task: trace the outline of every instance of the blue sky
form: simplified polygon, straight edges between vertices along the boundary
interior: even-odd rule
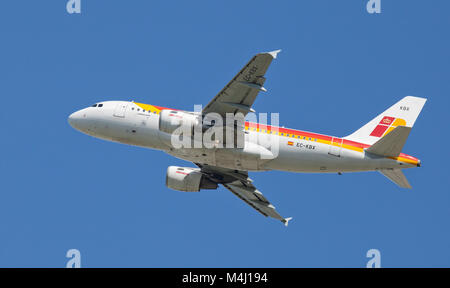
[[[1,124],[0,267],[65,267],[65,253],[72,248],[80,249],[83,267],[366,267],[366,251],[374,247],[381,251],[381,265],[385,267],[449,267],[450,259],[448,145],[450,41],[448,35],[450,3],[446,1],[382,1],[382,14],[370,15],[365,11],[366,0],[344,1],[102,1],[82,0],[82,15],[70,15],[65,11],[66,0],[40,1],[3,1],[0,20],[0,93],[2,101]],[[424,167],[404,171],[415,189],[403,191],[378,173],[335,174],[325,175],[268,172],[251,174],[259,189],[275,204],[282,215],[295,217],[287,229],[277,221],[263,217],[224,189],[194,193],[175,192],[165,187],[166,166],[190,164],[159,152],[102,141],[79,133],[67,124],[67,115],[100,100],[128,100],[181,109],[193,109],[193,104],[206,104],[255,53],[282,48],[282,52],[269,69],[265,86],[270,92],[259,95],[254,107],[259,112],[280,112],[280,125],[338,136],[349,134],[406,95],[425,96],[428,100],[403,150],[421,159]]]

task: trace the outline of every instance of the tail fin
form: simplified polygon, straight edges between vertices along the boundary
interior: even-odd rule
[[[393,182],[399,186],[403,188],[407,188],[411,189],[412,187],[409,183],[407,179],[400,169],[383,169],[378,171],[381,173]]]
[[[407,96],[402,99],[352,134],[343,138],[345,139],[366,144],[371,145],[378,141],[382,137],[386,135],[399,126],[413,127],[413,126],[427,99],[413,96]]]

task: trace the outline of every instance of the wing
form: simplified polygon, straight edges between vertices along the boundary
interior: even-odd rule
[[[211,102],[206,105],[202,112],[203,115],[214,112],[220,114],[224,119],[226,114],[227,113],[234,113],[240,112],[245,115],[249,112],[255,112],[251,107],[260,91],[266,91],[263,85],[265,81],[264,76],[271,62],[281,50],[271,52],[261,53],[254,56],[241,70],[214,98]]]
[[[201,172],[217,183],[221,184],[246,203],[266,217],[268,216],[279,220],[287,226],[289,221],[293,218],[283,218],[275,209],[275,208],[253,184],[246,171],[235,170],[213,166],[199,164],[195,164],[201,168]]]

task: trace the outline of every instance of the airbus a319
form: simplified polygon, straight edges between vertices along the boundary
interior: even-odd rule
[[[69,116],[68,121],[72,127],[84,133],[101,139],[159,150],[179,158],[195,163],[194,167],[183,167],[171,166],[167,168],[166,185],[171,189],[188,192],[194,192],[204,189],[217,189],[220,184],[263,215],[275,218],[287,225],[291,218],[283,218],[256,187],[248,175],[248,171],[266,171],[275,170],[310,173],[336,173],[366,171],[378,171],[400,187],[412,188],[401,170],[420,166],[420,160],[415,157],[402,153],[402,149],[413,126],[426,101],[424,98],[409,96],[405,97],[350,135],[343,137],[332,136],[247,121],[232,122],[233,134],[226,137],[213,137],[209,146],[178,147],[174,142],[174,134],[180,126],[199,127],[200,135],[212,127],[219,127],[215,121],[205,121],[208,115],[218,115],[225,119],[229,115],[241,115],[245,117],[254,111],[252,107],[259,92],[267,90],[263,87],[265,80],[264,76],[273,59],[277,57],[278,51],[256,54],[227,85],[200,111],[185,111],[153,105],[126,101],[110,101],[100,102],[75,112]],[[223,132],[228,124],[224,120],[219,130]],[[194,134],[187,136],[193,141]]]

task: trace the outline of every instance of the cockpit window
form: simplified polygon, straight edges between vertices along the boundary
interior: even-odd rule
[[[97,104],[95,104],[90,107],[97,107]]]
[[[98,107],[103,107],[103,104],[98,104]]]

